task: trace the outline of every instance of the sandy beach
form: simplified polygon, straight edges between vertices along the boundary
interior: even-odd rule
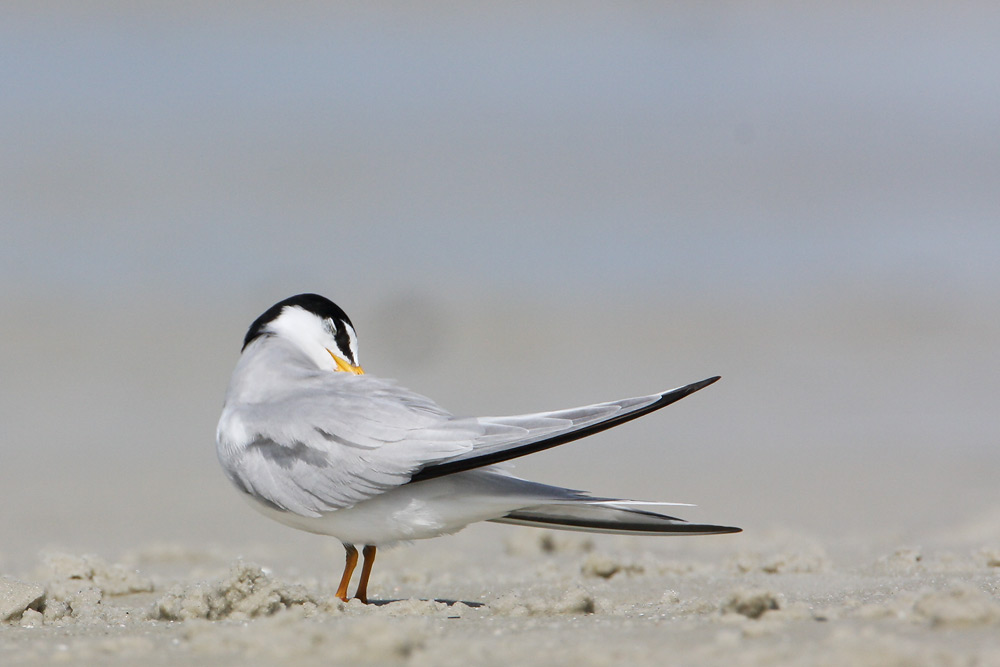
[[[632,538],[477,524],[454,536],[383,550],[377,559],[369,606],[334,598],[344,553],[338,542],[273,524],[243,502],[217,469],[211,436],[219,395],[234,356],[230,318],[195,312],[129,310],[151,333],[145,336],[108,312],[89,312],[64,304],[58,310],[77,322],[76,348],[40,367],[60,382],[24,391],[7,427],[15,443],[40,427],[50,442],[74,441],[75,448],[9,448],[3,484],[11,498],[2,529],[0,659],[3,664],[284,664],[608,664],[985,665],[1000,661],[1000,493],[994,481],[997,459],[980,448],[935,447],[934,434],[904,444],[889,438],[835,446],[844,433],[813,431],[801,418],[817,447],[765,446],[742,452],[738,440],[763,443],[777,413],[817,415],[822,397],[796,392],[793,367],[764,379],[750,369],[771,349],[748,323],[737,336],[677,337],[685,380],[711,357],[728,360],[724,381],[660,414],[520,462],[515,470],[530,478],[645,499],[700,502],[698,507],[675,507],[679,517],[741,525],[743,534],[689,538]],[[597,391],[565,386],[590,338],[562,342],[558,332],[583,328],[590,314],[543,313],[519,307],[540,337],[538,356],[550,359],[534,385],[515,397],[506,386],[522,370],[501,364],[507,348],[473,332],[501,325],[492,307],[458,316],[462,343],[421,372],[429,392],[471,411],[486,412],[488,404],[512,412],[559,392],[569,404]],[[58,328],[44,326],[51,314],[22,304],[7,334],[21,353],[58,348]],[[78,393],[84,385],[101,388],[89,405],[119,406],[86,429],[72,421],[44,421],[46,406]],[[657,355],[658,339],[633,329],[623,335],[636,343],[620,360],[646,386],[659,372],[640,363]],[[465,406],[456,383],[471,357],[496,370]],[[211,342],[170,360],[144,361],[144,353],[188,336]],[[841,362],[835,334],[816,342],[815,362],[829,378]],[[369,368],[392,362],[393,337],[371,331]],[[982,332],[981,347],[961,351],[971,359],[986,354],[995,332],[972,315],[962,326]],[[717,313],[690,311],[689,327],[718,333]],[[886,364],[879,349],[855,355],[857,367]],[[949,328],[917,337],[930,347],[957,334]],[[607,327],[620,331],[628,311],[605,310]],[[776,332],[785,328],[774,316],[747,319]],[[154,433],[144,447],[135,447],[132,434]],[[110,344],[101,342],[109,328],[126,332]],[[612,394],[632,380],[609,376]],[[967,407],[977,399],[970,394],[949,399]],[[669,325],[647,318],[646,326],[668,331]],[[200,322],[193,333],[177,322]],[[107,352],[121,362],[103,364]],[[822,362],[819,348],[834,352]]]
[[[0,27],[0,666],[13,665],[830,665],[1000,666],[1000,257],[999,13],[995,4],[529,3],[387,5],[354,1],[230,7],[224,3],[122,3],[2,3]],[[230,375],[248,325],[272,303],[305,291],[337,301],[356,325],[364,369],[426,395],[457,415],[523,414],[645,395],[720,375],[723,380],[641,420],[515,462],[518,476],[606,496],[692,504],[669,509],[684,520],[743,527],[737,535],[638,539],[478,523],[455,535],[379,551],[366,605],[334,598],[345,555],[338,541],[282,527],[250,509],[220,471],[213,438]]]
[[[671,545],[619,538],[591,538],[524,529],[502,531],[471,529],[467,535],[380,556],[373,605],[336,600],[334,568],[315,576],[289,566],[271,569],[280,559],[263,548],[255,561],[215,550],[164,544],[137,548],[110,562],[94,555],[48,553],[24,579],[3,579],[3,664],[178,664],[445,664],[654,664],[935,665],[995,664],[1000,659],[998,577],[1000,551],[968,546],[950,551],[904,546],[871,558],[833,559],[819,542],[792,533],[721,539],[714,545]],[[333,562],[337,549],[319,549]]]

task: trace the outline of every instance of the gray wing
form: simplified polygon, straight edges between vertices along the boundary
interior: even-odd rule
[[[429,463],[414,474],[411,481],[420,481],[497,463],[547,449],[603,431],[667,406],[717,381],[721,378],[717,376],[662,393],[558,411],[507,417],[483,417],[476,420],[486,431],[476,438],[471,449],[459,453],[443,461]]]
[[[431,401],[375,377],[326,372],[311,379],[280,399],[253,403],[227,402],[219,426],[218,455],[229,478],[242,490],[273,508],[311,517],[352,505],[409,481],[414,471],[427,464],[468,451],[481,430],[473,423],[459,424]]]
[[[571,441],[645,414],[698,389],[682,388],[674,392],[559,411],[507,417],[455,418],[429,399],[371,375],[358,376],[297,367],[273,347],[246,351],[234,372],[217,435],[218,456],[228,477],[238,488],[271,507],[309,517],[353,505],[400,485],[487,465]],[[259,368],[271,369],[273,376],[261,377]],[[261,360],[262,355],[276,355],[275,359]],[[259,356],[253,364],[248,357],[253,354]]]

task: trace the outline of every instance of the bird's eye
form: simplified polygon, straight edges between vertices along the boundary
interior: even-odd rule
[[[342,325],[340,325],[335,319],[326,319],[324,322],[324,328],[330,337],[337,341],[338,347],[339,347],[342,340],[345,337],[346,333]]]
[[[323,321],[324,327],[328,334],[334,339],[338,353],[353,364],[357,362],[351,346],[351,340],[347,325],[342,322],[332,319],[327,319]]]

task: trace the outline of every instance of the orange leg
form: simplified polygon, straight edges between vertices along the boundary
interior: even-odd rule
[[[367,586],[374,562],[376,553],[376,547],[371,545],[366,545],[363,549],[364,560],[360,579],[357,591],[355,597],[366,604],[368,603],[367,594]]]
[[[348,599],[348,587],[352,575],[358,560],[358,551],[354,546],[345,543],[346,557],[345,568],[343,574],[336,596],[346,602]],[[367,557],[367,550],[365,556]]]

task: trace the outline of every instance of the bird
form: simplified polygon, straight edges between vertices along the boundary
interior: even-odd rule
[[[717,376],[661,393],[568,409],[501,417],[455,417],[431,399],[363,371],[358,355],[358,338],[351,320],[339,306],[323,296],[306,292],[283,300],[266,309],[248,328],[226,395],[216,434],[217,455],[225,475],[259,512],[288,526],[341,540],[346,552],[345,565],[336,596],[346,603],[360,545],[364,559],[355,597],[367,605],[369,580],[378,547],[454,533],[471,523],[481,521],[592,532],[635,535],[718,534],[741,532],[741,528],[691,523],[650,509],[667,504],[596,496],[581,491],[529,481],[513,475],[506,461],[583,438],[658,410],[721,379]]]

